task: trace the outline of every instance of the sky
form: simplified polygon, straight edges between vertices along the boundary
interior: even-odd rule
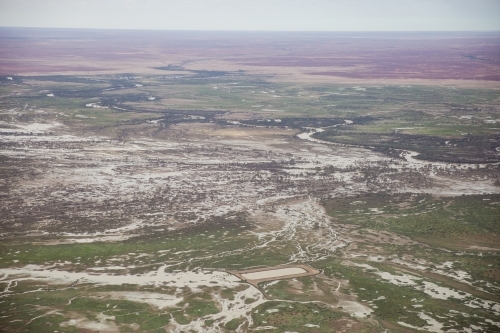
[[[36,27],[122,29],[189,30],[235,30],[258,31],[496,31],[500,30],[500,0],[0,0],[0,27]]]

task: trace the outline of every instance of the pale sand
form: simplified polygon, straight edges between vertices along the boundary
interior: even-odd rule
[[[248,273],[240,274],[246,279],[251,280],[255,280],[273,278],[278,278],[286,276],[302,274],[307,273],[305,269],[297,267],[289,267],[285,268],[270,270]]]

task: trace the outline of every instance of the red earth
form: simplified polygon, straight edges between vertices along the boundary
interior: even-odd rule
[[[500,33],[495,32],[483,33],[476,32],[452,33],[339,33],[217,32],[131,31],[125,30],[35,29],[29,28],[0,28],[0,75],[18,75],[75,72],[90,74],[100,72],[123,72],[136,73],[171,64],[184,65],[189,69],[189,63],[200,61],[217,61],[250,70],[261,70],[267,68],[295,68],[306,74],[349,78],[372,79],[435,79],[500,81]]]

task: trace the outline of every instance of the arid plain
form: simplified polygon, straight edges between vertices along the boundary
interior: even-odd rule
[[[0,237],[0,331],[11,332],[491,332],[500,331],[500,33],[253,33],[4,29],[0,29]]]

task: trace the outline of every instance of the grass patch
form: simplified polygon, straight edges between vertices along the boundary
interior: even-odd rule
[[[271,301],[263,304],[254,309],[252,316],[255,327],[262,326],[274,326],[279,328],[277,329],[265,330],[271,332],[284,332],[288,331],[303,332],[311,332],[311,328],[304,325],[320,325],[316,332],[331,332],[331,328],[329,327],[329,323],[345,316],[343,314],[321,305],[312,303],[308,304]]]
[[[237,329],[240,325],[241,323],[240,319],[235,318],[225,324],[225,328],[232,331]]]
[[[369,194],[361,196],[322,201],[329,215],[341,219],[343,223],[355,224],[375,230],[388,231],[404,235],[431,245],[456,248],[473,245],[484,245],[496,247],[500,242],[500,225],[497,220],[500,215],[500,205],[490,203],[500,202],[500,195],[477,195],[446,198],[434,198],[428,195],[421,195],[415,196],[407,194],[398,195]],[[369,214],[372,208],[377,208],[383,214]]]
[[[382,280],[372,272],[359,268],[344,265],[339,261],[329,261],[322,264],[326,275],[341,274],[344,278],[348,279],[353,291],[358,295],[358,299],[370,306],[374,311],[375,318],[396,325],[402,322],[418,327],[423,327],[428,324],[420,318],[419,313],[423,312],[429,314],[440,322],[444,323],[447,328],[459,330],[472,324],[476,325],[483,320],[473,314],[489,318],[493,316],[481,310],[464,306],[462,301],[454,299],[444,300],[431,298],[426,294],[411,287],[397,286]],[[385,265],[378,265],[370,262],[370,266],[375,266],[384,272]]]
[[[86,266],[99,266],[96,261],[101,258],[101,265],[104,265],[105,259],[120,256],[125,256],[131,253],[145,253],[153,255],[149,259],[141,258],[142,262],[148,259],[150,263],[154,263],[153,259],[157,259],[159,255],[158,251],[166,251],[161,257],[163,261],[171,259],[178,260],[179,256],[170,253],[185,251],[197,251],[204,254],[235,250],[253,242],[252,238],[241,237],[241,228],[228,226],[224,229],[216,230],[205,230],[191,231],[186,234],[162,235],[151,238],[139,238],[113,243],[96,242],[84,244],[42,245],[22,244],[0,245],[0,267],[11,267],[14,259],[18,261],[18,265],[29,264],[45,264],[68,261],[76,263],[77,261]],[[126,260],[123,264],[127,264]]]

